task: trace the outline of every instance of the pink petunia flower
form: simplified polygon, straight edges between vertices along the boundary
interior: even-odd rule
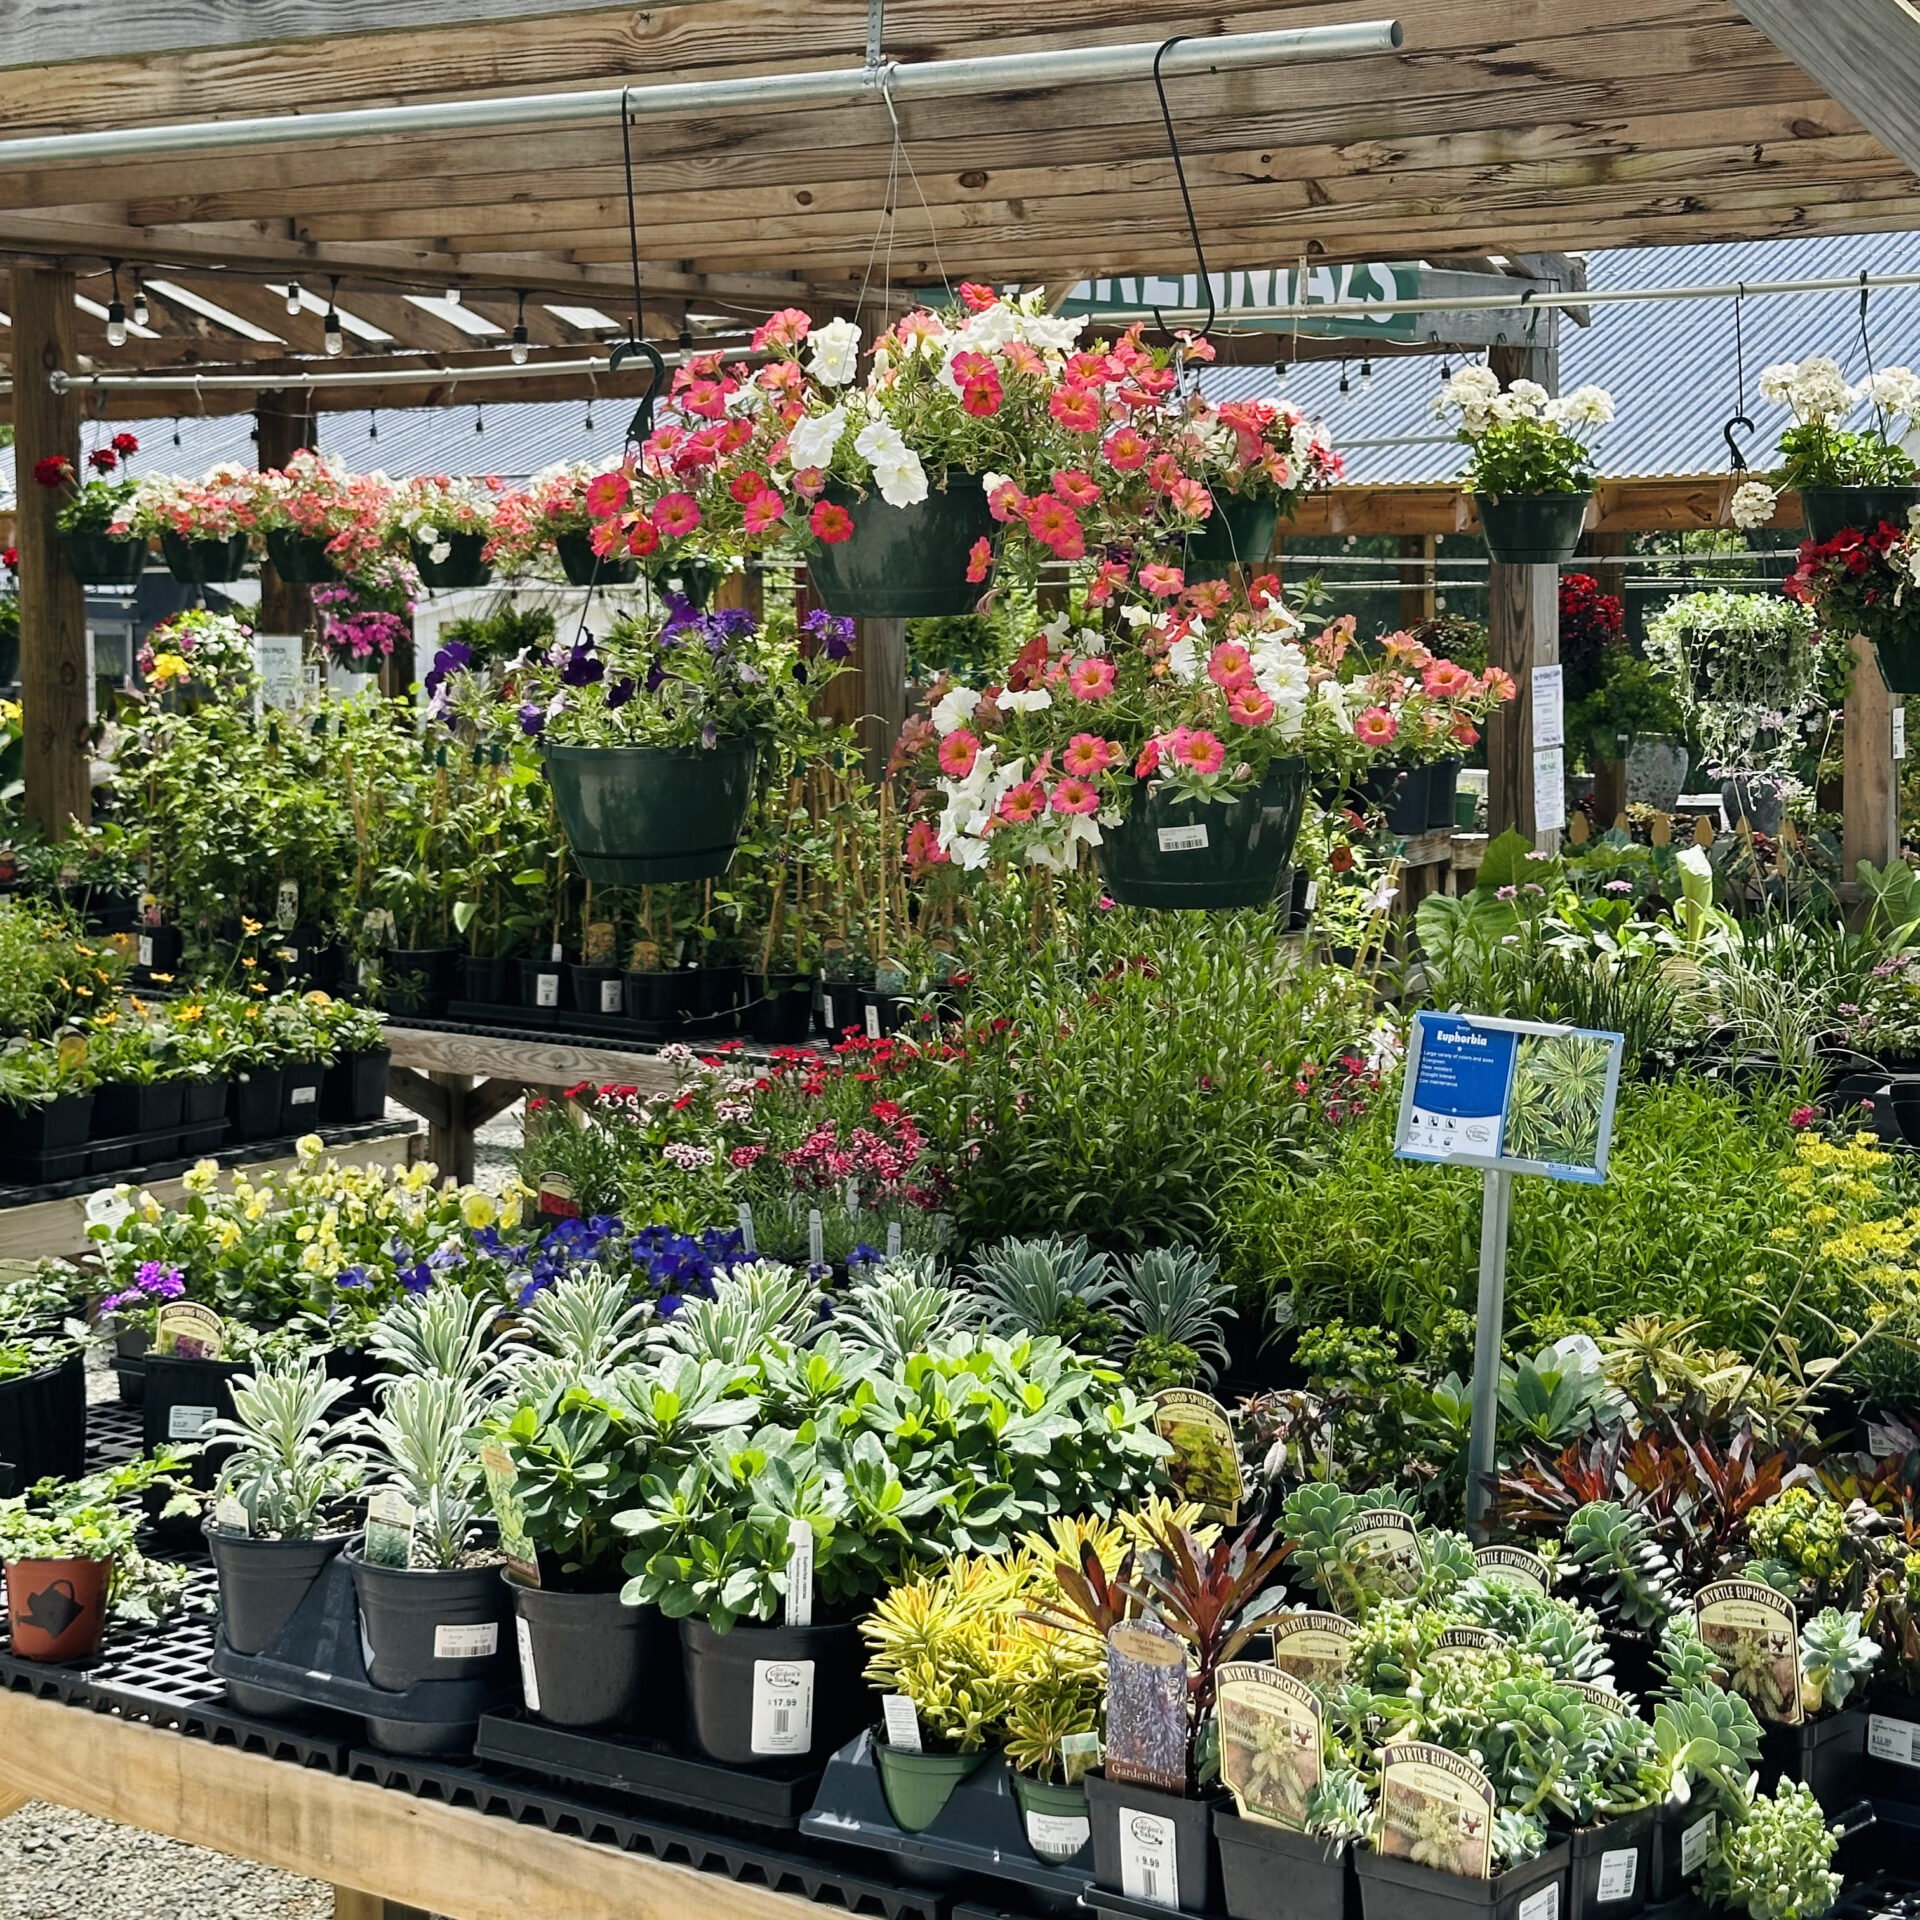
[[[980,744],[976,736],[963,727],[944,737],[940,744],[937,757],[942,771],[950,777],[963,780],[970,774],[977,758]]]
[[[1048,798],[1045,787],[1037,777],[1014,786],[1003,797],[996,811],[999,818],[1010,824],[1027,824],[1040,818],[1047,810]]]
[[[1078,517],[1067,503],[1056,494],[1037,497],[1029,503],[1026,517],[1029,530],[1037,542],[1045,546],[1058,558],[1068,560],[1082,557],[1085,552],[1084,532]]]
[[[1087,815],[1097,811],[1099,804],[1099,793],[1087,780],[1070,775],[1058,781],[1053,790],[1050,801],[1051,809],[1056,813],[1070,815]]]
[[[1364,744],[1371,746],[1384,746],[1392,742],[1398,731],[1398,723],[1394,716],[1384,708],[1377,706],[1366,709],[1358,715],[1353,724],[1356,737]]]
[[[1008,479],[993,490],[988,497],[989,510],[995,520],[1004,524],[1024,516],[1028,502],[1016,483]]]
[[[1158,563],[1151,563],[1139,569],[1139,585],[1149,594],[1158,598],[1170,598],[1180,593],[1184,586],[1184,576],[1181,569]]]
[[[631,496],[631,486],[626,474],[617,470],[596,475],[588,482],[585,492],[585,503],[590,514],[597,518],[604,519],[617,514],[625,508]]]
[[[975,541],[969,552],[966,579],[971,585],[985,582],[992,563],[992,545],[988,537],[982,536]]]
[[[1253,668],[1250,653],[1241,642],[1227,640],[1216,644],[1209,657],[1207,669],[1209,677],[1217,686],[1230,693],[1251,683],[1253,679]]]
[[[1102,454],[1107,463],[1117,471],[1128,472],[1136,471],[1146,463],[1149,450],[1147,442],[1137,429],[1130,425],[1123,425],[1107,436],[1102,448]]]

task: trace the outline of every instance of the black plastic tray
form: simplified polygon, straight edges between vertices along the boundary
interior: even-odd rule
[[[793,1771],[748,1771],[704,1760],[642,1737],[553,1727],[515,1709],[489,1713],[481,1718],[474,1749],[479,1759],[660,1804],[706,1810],[716,1815],[772,1829],[795,1830],[814,1799],[823,1771],[815,1764]]]

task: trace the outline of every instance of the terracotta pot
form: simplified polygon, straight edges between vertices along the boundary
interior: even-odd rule
[[[12,1653],[19,1658],[49,1664],[71,1664],[99,1652],[113,1562],[109,1560],[28,1560],[7,1563],[5,1570]]]

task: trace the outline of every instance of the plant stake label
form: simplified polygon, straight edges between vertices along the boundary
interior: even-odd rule
[[[1346,1530],[1345,1542],[1353,1557],[1366,1568],[1369,1582],[1389,1596],[1403,1597],[1413,1591],[1424,1574],[1424,1559],[1413,1517],[1396,1509],[1374,1509],[1358,1514]]]
[[[1730,1578],[1704,1586],[1695,1599],[1699,1638],[1711,1649],[1728,1677],[1729,1688],[1745,1697],[1761,1719],[1799,1726],[1804,1720],[1799,1671],[1797,1612],[1790,1599],[1763,1583]]]
[[[923,1744],[917,1711],[910,1697],[900,1694],[889,1694],[882,1697],[883,1718],[889,1747],[897,1751],[923,1752]]]
[[[814,1594],[815,1542],[811,1524],[801,1517],[789,1521],[788,1536],[790,1551],[786,1569],[786,1590],[783,1610],[784,1624],[791,1627],[808,1627],[812,1625]]]
[[[753,1698],[749,1749],[756,1755],[804,1754],[811,1751],[815,1662],[805,1661],[755,1661],[753,1667]]]
[[[757,1252],[755,1231],[752,1210],[748,1202],[740,1202],[737,1211],[737,1216],[743,1250],[749,1258],[755,1257]]]
[[[812,1209],[808,1216],[809,1256],[810,1267],[816,1270],[824,1266],[824,1226],[822,1213],[817,1209]]]
[[[1100,1764],[1102,1753],[1100,1737],[1095,1731],[1064,1736],[1060,1743],[1063,1783],[1070,1786],[1079,1784],[1089,1771]]]
[[[220,1316],[209,1307],[191,1301],[170,1301],[159,1307],[156,1317],[153,1351],[159,1356],[214,1360],[221,1358],[224,1350],[224,1325]]]
[[[1174,1449],[1165,1471],[1180,1497],[1201,1507],[1204,1513],[1230,1527],[1235,1524],[1245,1488],[1234,1431],[1225,1410],[1209,1395],[1192,1389],[1172,1388],[1157,1394],[1153,1419],[1156,1433]]]
[[[901,1223],[897,1220],[888,1222],[885,1246],[885,1259],[890,1262],[898,1259],[902,1251],[903,1239]]]
[[[1356,1624],[1332,1613],[1310,1610],[1280,1616],[1271,1623],[1272,1665],[1311,1687],[1330,1687],[1340,1684],[1346,1678]]]
[[[1483,1652],[1497,1651],[1506,1644],[1505,1638],[1497,1630],[1478,1626],[1461,1626],[1444,1630],[1436,1643],[1436,1651]]]
[[[557,1008],[559,993],[560,977],[557,972],[538,971],[535,976],[535,1004],[537,1008],[550,1009]]]
[[[299,887],[297,881],[283,878],[278,884],[276,898],[275,919],[277,924],[284,928],[290,928],[297,922],[299,907]]]
[[[1108,1633],[1108,1713],[1106,1773],[1111,1780],[1143,1784],[1182,1794],[1186,1787],[1188,1733],[1186,1652],[1180,1641],[1158,1624],[1144,1619],[1116,1624]]]
[[[113,1188],[102,1188],[87,1196],[83,1207],[90,1228],[97,1226],[103,1228],[106,1237],[110,1237],[120,1224],[133,1213],[131,1200]]]
[[[540,1176],[536,1210],[541,1216],[556,1218],[579,1218],[581,1211],[570,1181],[560,1174],[547,1173]]]
[[[604,1016],[618,1016],[623,1012],[623,981],[617,977],[600,982],[600,1013]]]
[[[1208,829],[1203,823],[1183,826],[1162,826],[1157,830],[1158,850],[1162,853],[1170,853],[1207,850],[1209,845]]]
[[[1117,1813],[1121,1855],[1122,1891],[1126,1897],[1159,1906],[1178,1908],[1180,1896],[1177,1850],[1177,1832],[1173,1820],[1122,1805]]]
[[[867,1039],[878,1041],[881,1037],[880,1009],[876,1004],[868,1004],[864,1010],[864,1022]]]
[[[540,1713],[540,1695],[530,1625],[525,1616],[516,1613],[515,1626],[524,1701],[528,1710],[536,1714]]]
[[[391,1567],[406,1567],[409,1563],[415,1512],[413,1506],[397,1488],[387,1487],[376,1491],[369,1497],[362,1552],[369,1564]]]
[[[150,970],[154,967],[155,944],[152,934],[142,934],[137,937],[136,948],[136,963],[141,969]]]
[[[521,1584],[538,1589],[541,1584],[536,1549],[525,1527],[524,1508],[517,1492],[517,1474],[511,1457],[497,1441],[482,1446],[479,1456],[508,1571]]]
[[[1307,1798],[1322,1777],[1324,1741],[1320,1706],[1310,1687],[1290,1673],[1254,1663],[1230,1662],[1219,1667],[1216,1699],[1220,1731],[1220,1771],[1242,1818],[1304,1832]]]
[[[1471,1879],[1490,1878],[1492,1829],[1497,1800],[1494,1787],[1483,1771],[1446,1749],[1423,1742],[1407,1742],[1382,1750],[1380,1825],[1375,1845],[1379,1853]]]
[[[1543,1597],[1548,1593],[1551,1582],[1550,1570],[1543,1559],[1523,1549],[1509,1546],[1490,1546],[1477,1549],[1474,1556],[1479,1576],[1482,1580],[1518,1587]]]
[[[1589,1683],[1568,1681],[1558,1683],[1580,1697],[1601,1712],[1617,1717],[1625,1717],[1628,1711],[1626,1703],[1619,1694],[1607,1688]]]

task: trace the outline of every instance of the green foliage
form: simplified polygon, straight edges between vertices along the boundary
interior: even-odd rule
[[[1122,1328],[1116,1308],[1122,1290],[1106,1254],[1090,1250],[1084,1237],[1069,1241],[1056,1236],[1029,1240],[1006,1239],[975,1249],[969,1285],[983,1302],[989,1329],[1003,1335],[1047,1335],[1095,1355],[1110,1351]]]
[[[247,1511],[247,1532],[254,1537],[289,1540],[310,1538],[339,1516],[334,1509],[357,1484],[362,1466],[358,1449],[347,1444],[344,1429],[328,1420],[332,1411],[352,1390],[351,1381],[329,1379],[323,1361],[290,1359],[237,1377],[232,1384],[235,1417],[216,1421],[209,1437],[237,1443],[220,1470],[218,1496],[237,1499]]]
[[[1122,1261],[1121,1319],[1135,1346],[1127,1362],[1130,1377],[1154,1390],[1167,1386],[1193,1384],[1196,1379],[1211,1384],[1228,1358],[1221,1326],[1231,1311],[1230,1297],[1218,1281],[1218,1261],[1191,1247],[1154,1247],[1135,1253]]]
[[[1612,1501],[1591,1501],[1579,1507],[1567,1520],[1564,1538],[1566,1555],[1590,1587],[1601,1611],[1636,1629],[1649,1630],[1664,1624],[1678,1606],[1671,1567],[1641,1516]]]
[[[1656,1704],[1653,1721],[1655,1750],[1664,1775],[1663,1799],[1689,1800],[1696,1788],[1702,1788],[1723,1813],[1734,1818],[1744,1809],[1747,1780],[1760,1759],[1761,1733],[1759,1723],[1747,1701],[1708,1680],[1698,1680],[1676,1689]]]
[[[1810,1707],[1817,1697],[1818,1710],[1835,1711],[1843,1707],[1879,1658],[1880,1645],[1863,1634],[1860,1614],[1827,1607],[1802,1625],[1798,1660]]]
[[[1702,1880],[1702,1891],[1715,1905],[1741,1907],[1755,1920],[1816,1920],[1831,1908],[1841,1889],[1841,1876],[1829,1869],[1838,1841],[1810,1787],[1783,1780],[1772,1796],[1757,1794],[1749,1797],[1738,1819],[1725,1823],[1708,1857]]]

